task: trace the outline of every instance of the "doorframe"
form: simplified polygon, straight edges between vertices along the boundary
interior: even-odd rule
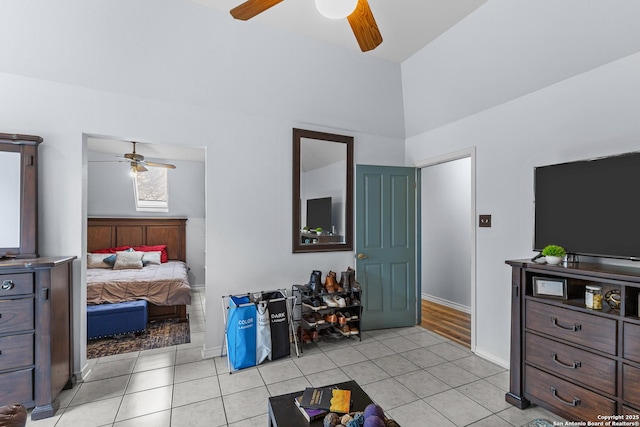
[[[417,162],[413,165],[419,170],[419,179],[423,168],[461,159],[466,158],[470,158],[471,191],[470,212],[471,231],[470,235],[471,257],[470,277],[471,289],[471,351],[475,353],[476,347],[476,280],[476,225],[475,221],[476,213],[476,147],[471,147],[429,158]],[[416,288],[418,293],[417,308],[421,310],[420,306],[421,299],[422,281],[421,273],[422,269],[421,262],[417,261],[422,259],[421,254],[422,249],[420,213],[422,205],[421,191],[417,193],[416,207],[417,211],[416,216],[417,223],[416,228],[417,237],[416,242],[416,246],[417,250],[416,259],[417,270],[416,274],[417,284]]]

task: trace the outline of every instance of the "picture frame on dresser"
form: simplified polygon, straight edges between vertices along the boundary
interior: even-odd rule
[[[567,279],[540,277],[532,277],[532,285],[533,287],[532,292],[533,296],[549,298],[566,299],[568,298],[567,285]]]

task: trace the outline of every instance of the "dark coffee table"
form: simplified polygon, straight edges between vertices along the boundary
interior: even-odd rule
[[[269,427],[303,427],[310,426],[314,427],[323,425],[323,419],[316,420],[310,423],[308,422],[294,403],[294,399],[298,396],[302,395],[303,391],[291,393],[268,398],[268,413],[269,417],[268,424]],[[369,397],[355,381],[348,381],[328,386],[351,390],[352,411],[363,411],[367,405],[373,403]]]

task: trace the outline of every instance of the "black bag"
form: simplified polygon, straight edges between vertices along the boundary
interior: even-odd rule
[[[262,300],[268,301],[268,309],[270,317],[271,339],[272,346],[271,349],[271,360],[276,360],[290,355],[289,320],[287,310],[287,297],[280,292],[275,292],[262,295]]]

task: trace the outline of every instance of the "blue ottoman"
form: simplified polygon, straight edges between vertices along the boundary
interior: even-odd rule
[[[146,299],[135,301],[109,304],[87,305],[87,323],[88,339],[92,339],[126,333],[145,331],[148,318]]]

